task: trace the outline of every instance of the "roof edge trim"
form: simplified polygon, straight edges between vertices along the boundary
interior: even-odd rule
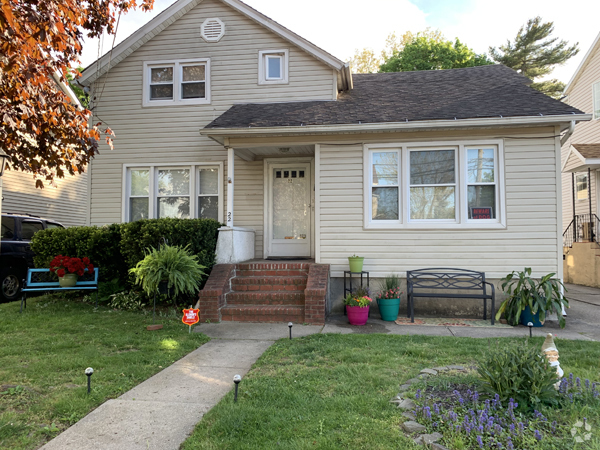
[[[585,67],[589,63],[588,59],[590,58],[596,47],[600,42],[600,33],[599,33],[588,50],[584,57],[575,71],[573,75],[567,84],[563,92],[568,95],[570,89]]]
[[[192,4],[192,8],[201,2],[197,0],[178,0],[169,7],[140,28],[115,47],[110,57],[110,51],[88,66],[79,79],[81,83],[91,83],[106,73],[106,67],[110,58],[115,65],[135,50],[127,53],[130,48],[137,45],[136,49],[145,43],[137,44],[148,37],[154,30]],[[238,0],[218,0],[263,26],[284,39],[300,48],[325,64],[339,71],[343,70],[345,63],[327,52],[249,6]],[[94,68],[99,62],[100,68]],[[122,54],[126,55],[119,59]]]
[[[574,120],[578,122],[591,120],[592,114],[564,114],[551,116],[528,116],[460,119],[456,120],[430,120],[399,122],[379,123],[347,124],[300,126],[226,128],[202,128],[199,134],[207,136],[225,136],[271,134],[302,134],[336,132],[361,132],[395,130],[403,130],[433,128],[459,128],[477,126],[520,125],[553,124],[562,123],[569,124]]]

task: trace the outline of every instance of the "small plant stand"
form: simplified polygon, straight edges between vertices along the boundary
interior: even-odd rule
[[[366,274],[366,286],[369,287],[370,283],[370,274],[368,271],[354,272],[348,271],[344,271],[344,292],[343,296],[345,297],[353,292],[353,275],[360,275],[360,287],[364,287],[364,280]],[[344,315],[346,315],[346,310],[344,307]],[[369,318],[370,316],[370,309],[369,311]]]

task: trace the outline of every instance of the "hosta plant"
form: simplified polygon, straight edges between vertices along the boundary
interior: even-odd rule
[[[135,283],[141,286],[149,297],[157,293],[160,282],[166,282],[169,289],[177,296],[181,294],[194,294],[198,291],[206,267],[199,264],[198,257],[189,253],[188,246],[184,247],[162,245],[157,249],[152,247],[147,249],[145,258],[137,264],[135,268],[129,270],[135,277]]]

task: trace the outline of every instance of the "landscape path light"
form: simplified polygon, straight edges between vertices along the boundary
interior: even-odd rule
[[[289,338],[291,341],[292,337],[292,329],[293,323],[291,322],[288,323],[289,331]]]
[[[235,383],[235,387],[234,402],[237,402],[238,392],[238,388],[240,381],[241,383],[242,377],[239,375],[235,375],[233,379],[234,383]]]
[[[534,325],[532,322],[528,322],[527,325],[529,328],[530,339],[532,336],[532,329]]]
[[[89,367],[85,369],[85,373],[87,377],[87,393],[90,394],[91,388],[91,377],[94,372],[93,368]]]

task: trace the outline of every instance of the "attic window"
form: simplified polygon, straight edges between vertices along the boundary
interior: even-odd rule
[[[220,19],[216,18],[208,18],[202,23],[201,28],[201,37],[207,42],[218,42],[223,36],[225,32],[225,25]]]
[[[288,50],[282,49],[284,50],[275,50],[259,51],[259,84],[288,84],[288,65],[289,55]]]

